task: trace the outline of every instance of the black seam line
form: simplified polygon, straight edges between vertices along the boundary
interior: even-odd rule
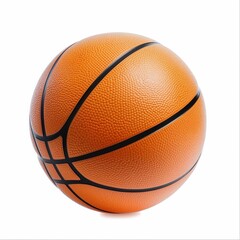
[[[35,146],[39,155],[42,156],[39,149],[35,138],[33,134],[33,131],[32,126],[30,121],[29,121],[31,133],[32,135],[32,137],[34,141]],[[53,179],[48,170],[46,167],[45,163],[43,161],[43,165],[46,172],[49,178],[53,183],[55,186],[56,184]]]
[[[29,119],[29,124],[32,137],[34,141],[34,144],[36,148],[39,155],[39,156],[43,157],[42,156],[39,149],[37,143],[36,142],[35,135],[34,137],[32,126],[30,121]]]
[[[87,98],[95,88],[111,70],[112,70],[120,63],[125,59],[135,52],[145,47],[155,44],[160,44],[156,42],[148,42],[139,45],[133,48],[125,53],[119,57],[102,72],[94,81],[82,96],[74,108],[66,121],[63,126],[59,131],[54,134],[46,136],[45,131],[44,132],[43,136],[41,136],[35,133],[34,134],[37,139],[44,141],[49,141],[55,139],[66,132],[67,132],[68,129],[72,121],[80,108],[83,104]],[[53,70],[51,70],[48,77],[49,77],[52,71]],[[44,88],[45,90],[45,85]]]
[[[75,194],[75,190],[74,192],[71,187],[67,185],[67,187],[72,193],[73,195],[74,193],[74,197],[75,196],[81,201],[90,207],[94,209],[102,212],[111,213],[111,212],[106,211],[102,209],[100,209],[92,205],[79,196],[76,192]]]
[[[48,176],[55,186],[56,186],[56,184],[49,172],[44,162],[43,164],[44,168]]]
[[[63,51],[57,58],[51,68],[47,76],[45,81],[42,95],[41,100],[41,107],[40,111],[41,117],[41,125],[43,136],[46,136],[45,122],[44,119],[44,108],[45,98],[48,81],[53,70],[58,62],[62,56],[73,44],[72,44]],[[48,142],[49,141],[44,141],[47,151],[48,154],[51,161],[54,161],[52,155]],[[53,165],[53,166],[55,170],[60,178],[60,179],[64,181],[64,179],[58,168],[54,162]],[[70,187],[68,186],[67,186],[68,188]]]
[[[41,121],[43,136],[46,136],[45,124],[44,117],[44,106],[46,91],[48,81],[51,74],[54,68],[61,57],[73,44],[72,44],[61,53],[56,60],[50,70],[48,74],[44,85],[41,101]],[[84,200],[74,192],[72,188],[68,185],[65,186],[79,199],[89,206],[97,210],[106,212],[105,211],[96,207],[95,207]],[[51,151],[49,146],[48,141],[44,140],[45,145],[49,156],[52,161],[53,161],[53,159]],[[62,181],[66,181],[65,180],[59,170],[55,163],[53,163],[53,166]],[[56,182],[54,182],[52,177],[48,171],[46,165],[45,167],[45,163],[43,163],[45,169],[50,178],[56,186]],[[30,122],[31,133],[34,134],[33,131],[33,130]],[[33,135],[34,141],[36,146],[37,146],[35,138],[36,136]],[[39,152],[40,156],[42,156],[38,148],[37,149]]]
[[[200,91],[198,91],[195,97],[184,107],[179,111],[167,119],[151,128],[144,131],[134,136],[123,141],[107,147],[93,152],[78,156],[74,157],[70,157],[65,159],[58,159],[53,161],[51,160],[39,157],[40,159],[41,160],[47,163],[54,163],[61,164],[65,163],[81,161],[108,153],[124,147],[144,138],[166,126],[181,116],[194,106],[195,102],[196,103],[200,96]]]
[[[86,182],[87,181],[75,180],[63,180],[65,181],[59,180],[53,180],[58,184],[63,184],[67,185],[76,184],[83,184],[92,186],[96,187],[113,191],[122,192],[129,192],[134,193],[143,192],[147,192],[161,189],[169,186],[179,181],[187,175],[194,169],[198,162],[200,158],[201,154],[200,155],[195,163],[188,171],[178,178],[172,181],[162,185],[154,187],[141,189],[132,189],[118,188],[104,185],[93,182],[89,180]]]
[[[46,95],[46,91],[48,83],[48,81],[51,75],[53,70],[60,59],[65,52],[73,45],[75,44],[73,44],[71,45],[64,50],[57,58],[51,68],[47,76],[46,81],[45,81],[42,95],[41,100],[41,123],[42,127],[43,137],[46,137],[46,133],[44,117],[44,104]],[[35,132],[34,134],[37,139]]]

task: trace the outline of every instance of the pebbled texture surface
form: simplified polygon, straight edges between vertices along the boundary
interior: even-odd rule
[[[171,52],[166,48],[159,44],[146,47],[134,53],[127,58],[113,69],[97,86],[89,96],[80,109],[74,119],[68,133],[68,144],[69,156],[76,156],[98,150],[129,138],[154,126],[168,118],[181,109],[196,95],[198,87],[191,73],[185,65]]]
[[[165,188],[153,191],[137,193],[132,193],[109,191],[110,190],[100,189],[92,186],[82,185],[72,185],[71,187],[77,194],[81,195],[83,199],[92,205],[100,209],[114,213],[125,213],[137,211],[151,207],[155,205],[164,200],[176,191],[187,179],[190,175],[190,174],[176,183]],[[73,200],[82,205],[84,205],[83,202],[75,198]],[[63,192],[62,186],[61,184],[60,188]]]
[[[117,33],[93,36],[76,43],[60,54],[51,62],[42,75],[33,94],[30,113],[30,124],[32,141],[35,149],[39,156],[40,163],[48,177],[70,198],[76,202],[91,209],[118,213],[138,211],[152,206],[165,199],[178,189],[191,174],[190,170],[196,163],[201,153],[205,136],[205,109],[202,94],[190,109],[164,127],[137,141],[113,151],[79,161],[79,156],[103,149],[130,138],[149,129],[174,115],[191,102],[199,90],[196,82],[191,72],[181,59],[168,49],[160,44],[146,44],[154,41],[148,38],[132,34]],[[129,51],[132,53],[108,72],[94,88],[77,111],[73,110],[95,80],[115,61],[126,55]],[[154,188],[171,182],[175,182],[161,189],[142,192],[135,192],[141,189]],[[144,46],[135,51],[130,51],[143,44]],[[127,188],[128,192],[118,190]],[[69,116],[75,116],[69,122]],[[73,157],[78,161],[71,162]],[[42,133],[45,126],[46,134]]]
[[[191,109],[172,123],[148,136],[136,142],[125,147],[109,153],[89,159],[73,163],[76,168],[87,178],[96,182],[109,186],[124,188],[150,188],[165,184],[181,176],[192,167],[199,157],[201,152],[205,134],[205,126],[203,113],[204,107],[201,97]]]
[[[50,70],[58,57],[61,53],[59,53],[50,63],[42,74],[38,82],[34,91],[31,103],[30,114],[30,119],[34,132],[38,134],[39,135],[43,135],[42,131],[41,120],[40,122],[41,116],[41,102],[43,91],[44,85],[45,83]]]
[[[45,122],[47,135],[50,135],[58,131],[63,125],[78,101],[90,85],[98,76],[105,69],[117,58],[126,51],[142,43],[150,41],[150,39],[134,35],[118,34],[109,34],[107,35],[99,35],[93,38],[88,38],[76,43],[65,52],[56,65],[48,81],[45,102]],[[33,115],[38,113],[35,110]],[[126,36],[128,40],[126,42]]]

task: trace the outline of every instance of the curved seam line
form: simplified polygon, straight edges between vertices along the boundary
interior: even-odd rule
[[[70,193],[71,191],[73,195],[88,206],[92,208],[93,209],[104,212],[108,213],[112,213],[113,212],[109,212],[102,209],[96,207],[85,200],[81,197],[69,186],[66,187],[70,190]],[[59,183],[62,184],[64,183]],[[64,185],[66,185],[65,183]]]
[[[94,81],[83,95],[69,116],[67,120],[59,131],[59,132],[54,134],[55,137],[52,140],[60,136],[65,137],[65,141],[66,141],[66,137],[69,127],[71,123],[81,106],[85,101],[90,94],[102,79],[116,66],[126,58],[133,53],[148,45],[157,44],[157,42],[149,42],[137,46],[118,58],[106,69],[100,74],[98,78]],[[48,81],[50,77],[53,70],[63,54],[70,48],[73,44],[72,44],[61,53],[57,58],[53,64],[47,76],[46,80],[44,84],[43,91],[41,98],[41,107],[40,111],[41,117],[41,125],[43,137],[39,138],[40,136],[35,133],[31,127],[31,129],[34,140],[35,142],[35,138],[39,140],[43,140],[47,149],[47,151],[54,167],[60,177],[62,181],[64,181],[63,177],[59,171],[53,158],[52,159],[52,154],[49,147],[48,142],[50,140],[49,136],[46,136],[46,131],[44,117],[44,108],[46,92]],[[67,147],[64,151],[65,158],[68,158],[67,149]],[[72,191],[73,192],[74,191],[70,189],[69,185],[66,185],[68,189]],[[89,204],[88,205],[99,210],[101,210]],[[31,125],[31,120],[30,122],[30,127]],[[44,164],[43,162],[44,166],[45,168],[45,162]],[[72,166],[72,163],[68,163],[71,164]]]
[[[92,186],[99,188],[115,191],[122,192],[147,192],[156,190],[164,188],[169,186],[179,181],[191,172],[197,164],[200,158],[201,154],[200,154],[197,160],[191,168],[181,176],[178,178],[172,181],[162,185],[154,187],[141,189],[131,189],[119,188],[108,186],[101,184],[99,184],[90,180],[87,180],[90,182],[81,182],[81,180],[64,180],[66,181],[58,180],[54,180],[55,182],[59,184],[60,183],[68,185],[75,184],[89,185]]]
[[[66,51],[70,48],[73,44],[72,44],[63,51],[57,58],[53,64],[46,78],[46,80],[44,84],[43,90],[41,98],[41,109],[40,107],[41,125],[42,131],[44,138],[46,135],[45,123],[44,114],[44,108],[46,92],[47,87],[49,79],[53,70],[58,62]],[[53,159],[51,151],[49,146],[48,141],[44,140],[45,146],[50,159],[51,160],[53,161]],[[56,167],[56,163],[53,162],[52,164],[55,170],[62,181],[64,181],[64,179],[57,166]],[[69,184],[65,186],[70,190]],[[53,177],[50,174],[51,178]]]
[[[72,46],[75,44],[75,43],[71,45],[64,50],[57,58],[53,64],[47,76],[46,80],[44,84],[43,91],[41,98],[41,110],[40,108],[41,121],[43,137],[46,137],[46,131],[44,117],[44,107],[45,103],[46,91],[49,80],[50,77],[53,71],[53,70],[58,62],[61,58],[64,53]],[[46,141],[45,139],[44,141]]]
[[[103,148],[99,150],[78,156],[74,157],[71,157],[64,159],[51,160],[40,157],[38,158],[43,161],[47,163],[56,163],[61,164],[65,163],[74,162],[85,160],[105,154],[119,149],[129,145],[148,136],[149,135],[161,129],[174,121],[180,117],[190,109],[192,108],[199,98],[200,96],[200,90],[199,90],[194,98],[184,107],[176,113],[167,119],[160,123],[134,136],[122,141],[110,146]]]
[[[35,138],[33,134],[32,126],[30,121],[29,120],[31,135],[33,139],[34,143],[34,144],[36,148],[39,155],[39,156],[43,157],[42,156],[41,154]],[[47,175],[48,175],[49,178],[53,183],[55,186],[56,184],[53,179],[48,170],[45,164],[47,163],[44,162],[42,163]]]
[[[53,140],[67,132],[70,125],[76,115],[83,104],[87,98],[96,87],[105,77],[112,70],[125,59],[130,56],[130,55],[143,48],[154,44],[160,44],[157,42],[148,42],[139,45],[131,49],[123,54],[115,60],[96,78],[84,93],[73,109],[66,121],[63,125],[59,131],[53,134],[47,136],[44,133],[42,137],[34,132],[34,136],[38,139],[40,140],[47,141]],[[51,73],[53,71],[51,70],[48,77],[48,79]],[[59,56],[60,59],[60,57],[63,53]],[[55,65],[56,64],[54,64],[53,69]],[[45,90],[45,85],[44,88]]]

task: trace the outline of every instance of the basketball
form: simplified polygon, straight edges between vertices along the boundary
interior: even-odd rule
[[[111,213],[125,213],[139,211],[154,206],[174,193],[188,178],[196,167],[202,151],[205,135],[206,124],[205,117],[205,108],[202,93],[193,75],[184,62],[173,52],[154,40],[138,35],[126,33],[108,33],[89,37],[73,44],[58,54],[46,68],[39,80],[33,94],[30,110],[30,131],[32,142],[43,170],[52,182],[68,197],[81,205],[94,210]]]

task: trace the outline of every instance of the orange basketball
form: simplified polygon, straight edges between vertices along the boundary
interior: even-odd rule
[[[76,202],[89,208],[101,211],[115,213],[133,212],[145,209],[157,204],[175,192],[187,179],[195,167],[201,154],[205,135],[205,110],[202,94],[191,72],[179,57],[162,45],[148,38],[138,35],[123,33],[109,33],[91,37],[71,45],[54,58],[43,73],[37,85],[32,98],[30,116],[30,125],[32,141],[41,165],[48,176],[57,187],[70,198]]]

